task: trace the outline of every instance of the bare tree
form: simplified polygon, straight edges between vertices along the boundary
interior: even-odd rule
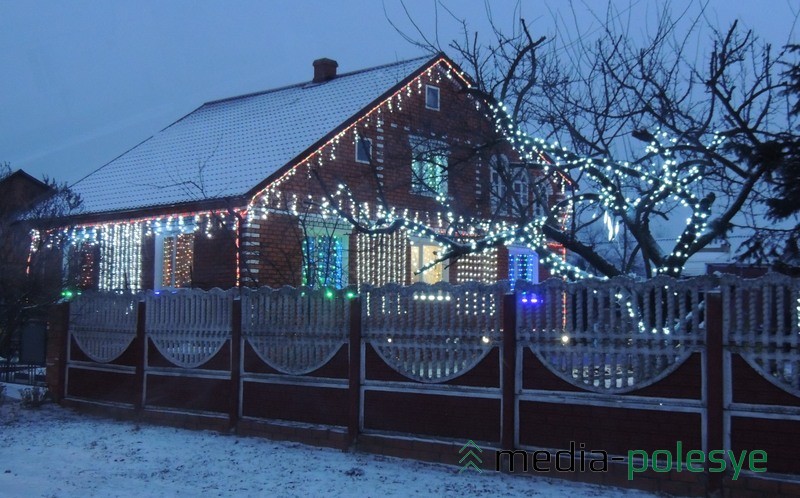
[[[71,283],[63,280],[61,250],[66,241],[61,231],[54,228],[56,219],[77,213],[81,208],[82,201],[79,196],[70,190],[67,186],[45,178],[43,192],[19,202],[5,198],[0,206],[0,356],[9,358],[16,347],[14,343],[18,332],[25,321],[42,313],[45,308],[59,299],[64,288]],[[2,164],[0,174],[0,180],[12,174],[9,164]],[[9,197],[16,197],[7,192],[3,193]]]
[[[335,208],[353,195],[346,185],[331,191],[326,204],[361,231],[381,234],[408,227],[444,245],[443,260],[512,241],[529,245],[551,268],[569,278],[634,274],[649,277],[659,274],[679,276],[688,259],[716,240],[724,240],[735,228],[750,236],[764,229],[764,203],[775,191],[774,174],[787,157],[796,119],[790,112],[784,71],[792,53],[765,43],[736,23],[723,31],[707,22],[702,11],[696,17],[683,13],[674,18],[665,5],[649,35],[632,37],[622,12],[609,5],[600,33],[579,38],[550,40],[532,35],[524,19],[518,19],[519,30],[509,35],[494,26],[490,41],[481,40],[462,19],[463,37],[450,43],[449,50],[474,81],[468,91],[482,103],[496,130],[479,146],[484,147],[501,137],[516,151],[508,167],[498,173],[504,187],[499,193],[505,216],[489,219],[453,214],[449,230],[437,230],[393,212],[385,202],[372,218]],[[439,50],[437,38],[406,37],[431,50]],[[523,170],[528,182],[523,198],[513,186]],[[454,212],[447,196],[437,198],[445,211]],[[697,56],[692,46],[709,46],[707,54]],[[560,248],[568,250],[568,262],[561,259]]]

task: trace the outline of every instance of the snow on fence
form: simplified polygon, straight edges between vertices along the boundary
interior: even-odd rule
[[[729,350],[742,356],[747,363],[773,384],[800,397],[800,280],[777,274],[771,274],[761,278],[749,280],[724,275],[720,281],[723,299],[723,321],[724,339]]]
[[[683,363],[691,353],[699,350],[705,342],[704,307],[705,292],[715,287],[715,279],[709,277],[686,280],[659,277],[643,282],[623,278],[575,283],[552,279],[541,284],[517,283],[517,332],[519,345],[530,349],[551,372],[571,384],[596,392],[625,392],[642,388],[663,378]]]
[[[242,289],[242,334],[262,361],[281,373],[293,375],[302,375],[316,370],[326,364],[346,342],[349,328],[350,298],[355,294],[350,290],[314,290],[306,288],[297,289],[289,287],[274,289],[264,287],[257,290]]]
[[[131,294],[85,293],[71,303],[70,309],[69,326],[70,334],[83,352],[92,360],[99,363],[107,363],[115,360],[129,347],[136,335],[138,295]]]
[[[493,346],[499,345],[502,327],[501,312],[502,298],[508,287],[503,283],[491,285],[476,283],[457,285],[442,283],[430,285],[420,283],[405,287],[394,284],[376,288],[366,288],[363,293],[362,324],[362,336],[386,363],[400,374],[417,381],[431,383],[447,381],[468,371],[481,361]]]

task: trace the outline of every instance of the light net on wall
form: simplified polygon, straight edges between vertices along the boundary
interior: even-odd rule
[[[99,234],[100,254],[98,285],[99,289],[105,291],[116,291],[123,290],[138,291],[141,287],[142,262],[141,264],[143,228],[140,223],[108,225],[102,227]]]
[[[409,250],[409,243],[405,232],[401,231],[390,235],[377,235],[357,234],[357,256],[356,276],[358,284],[368,284],[376,286],[381,286],[391,283],[405,283],[407,279],[407,262]]]
[[[498,252],[497,248],[490,248],[479,254],[469,254],[462,257],[458,260],[457,278],[459,283],[471,281],[486,283],[494,283],[497,279]]]

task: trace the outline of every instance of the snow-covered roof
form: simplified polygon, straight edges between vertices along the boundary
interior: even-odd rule
[[[89,213],[130,210],[144,207],[161,206],[244,195],[259,184],[426,63],[431,58],[423,57],[345,74],[323,83],[306,83],[207,103],[74,184],[74,188],[84,199],[84,212]]]

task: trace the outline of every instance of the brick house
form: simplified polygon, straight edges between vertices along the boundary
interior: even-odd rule
[[[431,262],[441,247],[409,230],[380,235],[361,233],[340,217],[330,215],[334,203],[355,219],[378,216],[392,209],[446,232],[461,215],[500,220],[514,209],[505,201],[512,184],[499,181],[497,165],[514,168],[480,105],[466,90],[469,81],[449,58],[441,54],[338,75],[336,62],[326,58],[315,61],[313,81],[257,93],[209,102],[82,179],[72,187],[84,198],[85,211],[61,230],[70,240],[69,247],[80,287],[105,290],[162,288],[303,285],[341,287],[346,285],[481,280],[539,278],[538,257],[523,247],[502,247],[435,265],[420,274],[419,268]],[[513,191],[527,193],[528,172],[513,178]],[[447,196],[453,212],[447,212],[435,198]]]

